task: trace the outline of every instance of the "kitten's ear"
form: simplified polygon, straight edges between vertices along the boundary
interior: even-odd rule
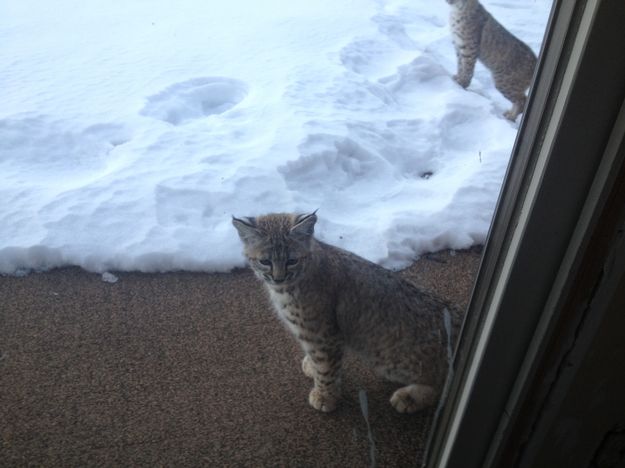
[[[262,237],[261,233],[256,226],[256,221],[254,217],[249,217],[237,218],[233,216],[232,219],[232,223],[237,230],[240,237],[244,244],[252,244],[258,241]]]
[[[306,214],[298,215],[295,221],[295,225],[291,228],[290,233],[296,236],[299,236],[307,238],[312,236],[314,232],[314,226],[317,220],[316,211],[310,214]]]

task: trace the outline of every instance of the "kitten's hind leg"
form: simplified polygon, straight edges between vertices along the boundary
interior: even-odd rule
[[[523,112],[525,105],[526,97],[524,96],[520,97],[515,101],[514,100],[512,108],[505,112],[504,112],[503,116],[510,121],[514,122],[518,116]]]
[[[508,111],[504,112],[503,116],[510,121],[514,122],[519,115],[524,111],[525,105],[527,98],[525,94],[525,90],[513,85],[511,85],[506,81],[506,77],[495,76],[495,86],[502,94],[502,95],[512,103],[512,107]]]
[[[413,413],[433,405],[436,403],[438,396],[433,387],[427,385],[417,384],[412,384],[407,386],[400,388],[394,392],[390,400],[393,407],[400,413]]]

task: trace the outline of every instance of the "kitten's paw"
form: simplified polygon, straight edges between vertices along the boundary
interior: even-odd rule
[[[330,394],[320,392],[318,388],[314,388],[310,391],[309,398],[309,404],[314,408],[319,411],[324,412],[330,412],[335,410],[337,406],[338,400],[338,396]]]
[[[503,116],[508,120],[512,122],[515,122],[516,119],[519,114],[519,113],[512,109],[505,112],[504,112]]]
[[[469,86],[470,82],[470,79],[462,78],[457,75],[453,75],[452,78],[453,80],[463,88],[465,89]]]
[[[400,388],[394,392],[390,400],[391,403],[397,412],[402,413],[413,413],[421,410],[433,405],[437,399],[437,395],[434,389],[429,386],[417,384],[413,384],[408,386]]]
[[[309,355],[307,355],[303,358],[302,363],[302,370],[305,376],[309,377],[310,378],[314,378],[314,371],[313,367],[312,360]]]

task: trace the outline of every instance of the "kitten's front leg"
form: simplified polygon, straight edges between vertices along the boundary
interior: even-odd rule
[[[456,49],[457,57],[457,74],[453,76],[453,79],[461,86],[466,89],[470,85],[474,72],[475,66],[477,59],[477,54],[470,50],[465,46],[461,46]]]
[[[336,408],[340,395],[340,375],[342,360],[342,347],[338,346],[333,349],[313,349],[308,352],[302,363],[302,368],[305,374],[314,379],[314,386],[309,395],[309,402],[312,407],[323,412],[331,412]]]
[[[314,378],[314,371],[312,367],[313,365],[311,357],[307,354],[303,357],[302,364],[302,370],[305,376],[310,378]]]

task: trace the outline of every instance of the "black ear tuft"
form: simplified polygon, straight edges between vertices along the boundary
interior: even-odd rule
[[[256,218],[254,217],[246,217],[236,218],[233,214],[232,216],[232,221],[235,226],[236,226],[235,222],[239,222],[244,224],[250,227],[256,227]]]
[[[316,209],[315,212],[308,214],[304,214],[298,215],[296,219],[295,224],[290,231],[292,235],[306,237],[311,237],[314,233],[314,226],[317,220]]]
[[[246,244],[251,244],[257,242],[262,236],[261,232],[257,229],[256,224],[256,219],[252,217],[248,217],[238,218],[232,216],[232,223],[237,230],[241,240]]]

